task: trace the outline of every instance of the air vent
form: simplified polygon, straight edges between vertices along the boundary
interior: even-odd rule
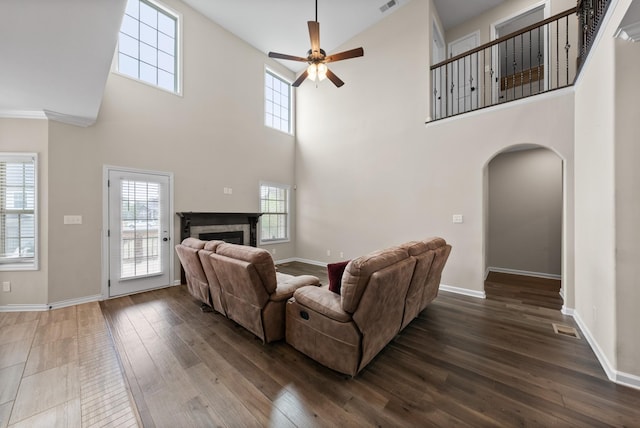
[[[576,338],[580,338],[575,328],[564,325],[560,325],[558,324],[552,323],[554,330],[555,334]]]
[[[398,1],[396,0],[390,0],[379,8],[382,13],[386,12],[387,11],[398,4]]]

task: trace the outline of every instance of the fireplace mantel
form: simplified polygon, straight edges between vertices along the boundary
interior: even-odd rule
[[[195,226],[218,225],[226,225],[249,224],[250,230],[249,245],[253,246],[257,246],[257,222],[262,213],[235,213],[213,212],[179,212],[175,213],[180,217],[180,242],[186,238],[191,236],[191,227]]]

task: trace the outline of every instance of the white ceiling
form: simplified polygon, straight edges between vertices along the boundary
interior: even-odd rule
[[[116,42],[126,0],[93,1],[83,0],[0,0],[0,117],[47,117],[70,123],[87,126],[94,122],[98,113]]]

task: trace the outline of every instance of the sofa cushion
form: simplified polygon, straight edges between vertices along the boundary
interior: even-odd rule
[[[278,273],[279,279],[275,292],[270,295],[270,301],[280,301],[287,300],[292,297],[295,291],[300,288],[306,286],[319,286],[319,278],[309,275],[305,275],[295,276],[287,275],[286,276],[290,277],[283,281],[279,280],[285,277],[285,275]]]
[[[341,294],[341,283],[343,274],[346,267],[349,261],[345,261],[341,262],[331,263],[327,265],[327,270],[329,282],[329,290],[339,295]]]
[[[216,248],[221,244],[225,243],[224,241],[218,240],[209,240],[211,241],[206,241],[203,248],[205,250],[215,252]]]
[[[344,271],[341,289],[342,304],[342,308],[349,313],[355,312],[359,304],[362,295],[371,275],[375,272],[409,257],[406,249],[397,246],[382,250],[376,251],[369,254],[352,260]]]
[[[203,249],[206,243],[207,242],[196,238],[188,237],[183,240],[181,244],[187,247],[196,249],[197,250]]]
[[[222,255],[234,259],[244,261],[253,265],[265,289],[268,294],[275,292],[277,285],[275,265],[269,251],[265,249],[242,245],[223,243],[216,248],[216,254]]]
[[[326,316],[334,320],[341,322],[347,322],[351,320],[351,315],[344,311],[341,306],[340,296],[325,289],[320,287],[302,287],[295,291],[294,296],[295,300],[301,305]]]

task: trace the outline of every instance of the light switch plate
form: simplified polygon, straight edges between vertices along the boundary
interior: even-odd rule
[[[64,218],[64,224],[67,225],[78,225],[82,224],[82,216],[80,215],[65,215]]]

